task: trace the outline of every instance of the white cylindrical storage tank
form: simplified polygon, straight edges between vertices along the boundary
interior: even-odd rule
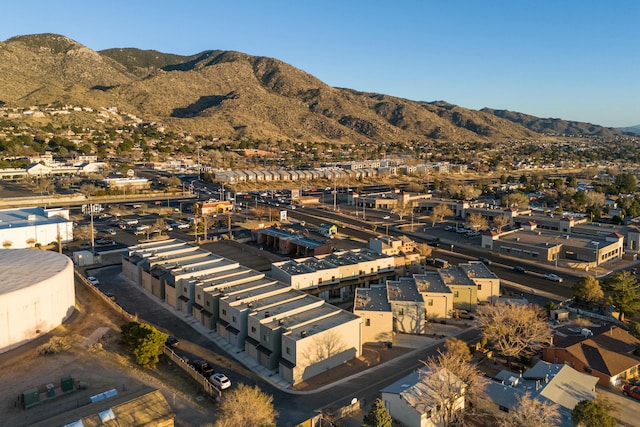
[[[0,251],[0,354],[19,346],[57,327],[73,313],[75,305],[74,270],[73,263],[67,256],[54,252],[29,249],[6,249]]]

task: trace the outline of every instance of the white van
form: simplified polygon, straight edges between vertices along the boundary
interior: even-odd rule
[[[141,225],[137,227],[136,228],[134,232],[135,235],[144,234],[148,231],[150,227],[147,225]]]

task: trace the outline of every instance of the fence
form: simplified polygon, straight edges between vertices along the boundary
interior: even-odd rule
[[[172,350],[166,346],[163,346],[163,353],[173,362],[189,375],[197,382],[201,385],[206,394],[213,398],[218,399],[221,397],[221,391],[214,386],[203,376],[192,368],[187,361],[183,359]],[[129,320],[132,321],[138,321],[137,316],[130,313],[125,310],[107,295],[101,291],[87,280],[81,273],[76,270],[75,272],[76,276],[80,278],[82,283],[95,294],[107,302],[111,307],[119,312]]]

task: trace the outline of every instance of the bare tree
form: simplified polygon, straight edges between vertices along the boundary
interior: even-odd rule
[[[458,186],[455,190],[458,196],[464,200],[472,200],[477,198],[483,191],[471,185],[461,185],[463,186]]]
[[[473,213],[471,214],[470,214],[466,221],[469,226],[475,231],[477,231],[481,229],[487,228],[488,224],[487,218],[478,213]]]
[[[528,305],[496,303],[498,304],[479,307],[477,314],[477,318],[484,335],[497,351],[509,359],[519,356],[533,354],[550,343],[552,335],[551,329],[547,322],[546,314],[542,308],[532,304]]]
[[[559,405],[548,402],[544,402],[531,396],[528,392],[516,397],[517,402],[516,406],[510,409],[508,415],[503,416],[499,421],[500,427],[537,427],[558,425],[561,419],[559,411]]]
[[[441,204],[434,206],[430,216],[433,228],[436,222],[437,223],[441,222],[444,218],[444,217],[453,215],[453,211],[445,203],[441,203]]]
[[[445,340],[445,344],[446,354],[459,357],[463,360],[469,362],[472,358],[471,352],[467,343],[457,338],[453,337]]]
[[[588,206],[596,206],[601,207],[605,205],[605,200],[606,198],[604,194],[599,192],[593,191],[586,191],[585,194],[585,205]]]
[[[401,202],[396,205],[396,207],[391,211],[394,213],[398,215],[400,220],[401,222],[405,216],[410,215],[413,211],[414,206],[413,203],[409,202],[407,203]]]
[[[161,218],[157,218],[152,227],[153,232],[154,231],[159,230],[160,234],[165,234],[165,233],[167,229],[167,225],[165,220]]]
[[[214,425],[217,427],[244,427],[267,426],[275,425],[275,420],[278,414],[275,409],[273,403],[273,396],[263,392],[256,386],[251,386],[241,383],[235,388],[225,394],[224,399],[220,402],[218,407],[217,420]]]
[[[94,227],[92,234],[91,226],[90,225],[86,225],[84,226],[80,226],[74,229],[74,237],[79,240],[87,240],[87,241],[91,240],[92,236],[94,236],[98,233]]]
[[[99,190],[99,189],[96,185],[92,184],[83,184],[80,189],[80,192],[84,194],[84,195],[91,196],[96,194]]]
[[[425,243],[418,243],[420,244],[416,245],[416,250],[425,261],[426,262],[427,257],[431,256],[433,249],[432,247]]]
[[[44,193],[48,194],[53,191],[54,187],[53,182],[51,178],[39,178],[36,183],[36,187],[37,191],[44,195]]]
[[[505,215],[499,215],[501,216],[494,217],[492,221],[493,226],[500,232],[503,230],[501,229],[510,223],[510,222],[509,218]]]
[[[426,404],[429,399],[435,408],[438,404],[442,409],[442,419],[446,426],[455,424],[472,405],[461,405],[462,399],[470,403],[482,397],[487,381],[482,373],[475,365],[470,363],[460,352],[446,352],[439,352],[437,356],[431,357],[424,362],[427,369],[422,371],[423,375],[421,379],[425,386],[427,392],[423,394]]]

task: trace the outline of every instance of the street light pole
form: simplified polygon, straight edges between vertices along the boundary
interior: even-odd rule
[[[595,264],[594,275],[597,280],[597,271],[599,263],[599,242],[594,242],[595,246],[596,246],[595,257]]]

